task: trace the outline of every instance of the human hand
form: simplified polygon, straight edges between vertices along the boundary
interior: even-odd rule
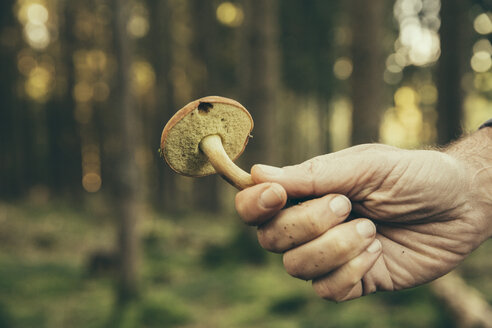
[[[313,281],[313,287],[321,297],[338,301],[347,300],[380,290],[398,290],[423,284],[449,272],[483,241],[491,235],[491,226],[486,209],[492,202],[478,191],[484,191],[483,186],[477,186],[477,172],[483,169],[475,165],[470,165],[457,156],[430,150],[403,150],[389,146],[373,144],[357,146],[335,153],[314,158],[299,165],[280,168],[258,165],[253,167],[252,176],[257,185],[239,192],[236,197],[236,208],[241,217],[249,224],[258,225],[258,240],[266,250],[284,253],[284,265],[288,273],[299,278]],[[284,209],[287,197],[295,199],[308,197],[314,199]],[[369,219],[347,220],[351,209],[347,196],[353,203],[352,217]]]

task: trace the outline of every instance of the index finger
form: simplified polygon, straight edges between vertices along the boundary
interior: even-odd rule
[[[275,167],[264,165],[254,165],[251,170],[252,179],[255,183],[268,182],[276,182],[282,185],[290,198],[303,198],[312,196],[316,197],[332,193],[342,194],[352,199],[360,192],[370,186],[377,188],[392,170],[401,156],[397,148],[384,145],[371,144],[356,146],[337,152],[315,157],[297,165],[281,167]]]

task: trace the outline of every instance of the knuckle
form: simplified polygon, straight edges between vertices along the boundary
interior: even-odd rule
[[[302,215],[302,219],[304,223],[305,228],[310,237],[314,237],[319,235],[319,234],[323,232],[321,227],[319,218],[316,215],[313,208],[310,206],[307,210],[303,211]]]
[[[324,162],[320,156],[318,156],[306,161],[306,170],[309,175],[314,176],[318,175],[318,174],[322,169],[324,165]]]
[[[302,275],[304,265],[303,264],[301,260],[300,262],[300,257],[296,255],[294,251],[289,251],[284,254],[283,259],[283,264],[285,269],[288,274],[294,277],[298,278],[303,279],[303,273]]]
[[[351,275],[348,279],[348,284],[353,287],[354,286],[356,285],[361,281],[361,277],[359,277],[355,275]]]
[[[259,224],[260,222],[261,224],[261,218],[258,213],[254,213],[252,210],[251,204],[248,202],[238,193],[235,198],[235,207],[238,214],[242,221],[248,225],[254,226]]]
[[[283,250],[280,249],[278,236],[274,233],[272,231],[268,226],[264,227],[260,227],[257,231],[257,236],[260,246],[266,250],[270,251],[271,252],[279,253]]]
[[[333,254],[335,254],[339,256],[343,256],[349,252],[352,247],[351,242],[344,238],[336,238],[333,240],[332,251],[333,249]]]
[[[339,303],[345,301],[346,299],[345,295],[336,295],[333,299],[335,302]]]
[[[327,283],[323,280],[316,280],[318,281],[314,281],[312,285],[314,290],[318,296],[324,299],[329,300],[336,301],[336,297],[333,293],[333,292],[329,287]]]
[[[242,219],[246,221],[246,213],[247,207],[245,206],[245,202],[243,198],[244,198],[242,193],[240,192],[236,194],[235,199],[235,207],[237,212],[240,216]]]
[[[353,286],[357,284],[361,279],[361,275],[362,269],[364,266],[364,259],[360,256],[358,256],[347,263],[346,266],[345,270],[348,284]]]
[[[306,177],[307,181],[312,188],[313,191],[314,189],[317,177],[319,176],[321,171],[322,171],[325,164],[322,158],[323,157],[318,156],[311,159],[307,161],[302,164],[306,174]]]

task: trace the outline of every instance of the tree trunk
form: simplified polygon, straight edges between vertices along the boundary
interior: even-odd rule
[[[138,213],[139,172],[135,158],[135,154],[140,136],[137,129],[139,116],[136,111],[135,100],[131,88],[131,68],[134,46],[126,32],[126,24],[129,12],[128,1],[124,0],[113,0],[115,15],[114,29],[115,43],[115,53],[118,64],[117,83],[115,93],[115,98],[118,103],[114,117],[115,132],[120,142],[116,154],[115,170],[116,178],[114,184],[115,210],[118,220],[118,231],[120,275],[118,289],[118,300],[120,304],[124,304],[137,296],[137,273],[138,249],[138,240],[136,228]]]
[[[222,88],[218,86],[219,72],[216,61],[217,57],[214,50],[218,43],[216,40],[218,33],[216,26],[214,7],[212,2],[200,0],[191,0],[191,6],[193,37],[193,41],[191,49],[198,68],[199,75],[195,77],[193,90],[194,98],[218,94]],[[218,212],[220,208],[218,187],[221,182],[216,176],[212,176],[193,180],[193,198],[195,207],[210,212]]]
[[[437,76],[438,100],[437,106],[438,116],[438,143],[442,145],[447,144],[460,136],[462,132],[463,104],[463,91],[461,87],[461,79],[465,70],[466,60],[466,53],[465,49],[470,49],[466,46],[470,30],[466,25],[468,1],[460,0],[448,0],[446,1],[441,1],[441,24],[440,28],[441,54],[438,65]]]
[[[351,18],[353,71],[351,81],[353,109],[352,122],[352,144],[357,144],[378,141],[380,120],[383,110],[384,82],[383,83],[384,60],[383,45],[385,1],[381,0],[366,1],[362,0],[351,0],[349,10]]]
[[[0,111],[0,179],[2,182],[0,185],[0,195],[10,197],[19,195],[21,191],[21,183],[22,175],[21,166],[22,147],[20,138],[19,122],[23,119],[19,117],[14,88],[17,74],[16,65],[16,51],[21,36],[16,25],[15,19],[12,12],[15,1],[9,0],[0,2],[0,34],[7,33],[8,28],[11,34],[8,39],[15,41],[11,44],[4,44],[5,40],[0,45],[0,70],[2,74],[0,81],[0,96],[2,100],[2,108]]]
[[[457,273],[452,272],[431,283],[431,289],[436,297],[441,301],[456,321],[456,327],[461,328],[492,328],[492,309],[483,296],[480,291],[468,285],[464,279]]]
[[[244,7],[245,19],[241,34],[242,48],[240,62],[240,74],[239,79],[241,83],[242,99],[239,99],[251,113],[256,126],[252,132],[254,138],[250,140],[247,152],[248,158],[254,163],[280,164],[275,162],[279,158],[277,149],[276,136],[277,125],[275,121],[276,109],[278,104],[277,95],[279,88],[279,79],[280,60],[278,44],[278,31],[279,27],[278,14],[278,1],[274,0],[264,1],[244,0]]]
[[[147,0],[150,16],[150,26],[148,42],[148,48],[154,50],[150,52],[150,60],[154,68],[156,75],[155,96],[152,122],[148,122],[152,129],[152,139],[151,143],[157,151],[160,144],[160,139],[163,128],[169,118],[173,115],[175,107],[172,84],[169,77],[171,69],[171,54],[170,13],[168,1],[159,1]],[[155,185],[151,187],[151,199],[157,208],[171,212],[176,212],[176,203],[173,198],[176,192],[175,179],[174,180],[175,173],[168,168],[163,159],[156,155],[153,155],[154,165]],[[155,44],[155,40],[160,40],[159,44]]]
[[[62,73],[56,76],[57,79],[63,78],[66,82],[63,86],[56,86],[61,89],[54,92],[53,98],[46,108],[49,144],[49,154],[50,184],[53,190],[59,195],[66,195],[77,196],[80,190],[81,170],[81,156],[80,151],[81,147],[79,135],[77,132],[77,125],[74,116],[75,103],[71,92],[74,85],[74,69],[72,57],[73,53],[73,46],[75,41],[72,34],[73,14],[73,8],[70,7],[70,2],[59,2],[57,8],[59,13],[58,16],[59,27],[60,49],[55,53],[58,58],[56,71]]]

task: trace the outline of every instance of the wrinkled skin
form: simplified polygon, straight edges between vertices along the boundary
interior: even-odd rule
[[[428,282],[449,272],[486,239],[491,235],[490,217],[492,185],[482,176],[491,177],[490,171],[483,162],[470,164],[454,154],[428,150],[404,150],[384,145],[372,144],[356,146],[339,152],[317,157],[298,165],[279,168],[257,165],[252,168],[252,177],[257,185],[239,192],[236,197],[236,209],[246,223],[258,226],[258,240],[265,249],[284,254],[284,265],[288,273],[301,279],[312,280],[315,291],[323,298],[340,301],[356,298],[376,291],[392,291],[416,286]],[[307,199],[311,199],[292,206],[285,206],[287,199]]]

